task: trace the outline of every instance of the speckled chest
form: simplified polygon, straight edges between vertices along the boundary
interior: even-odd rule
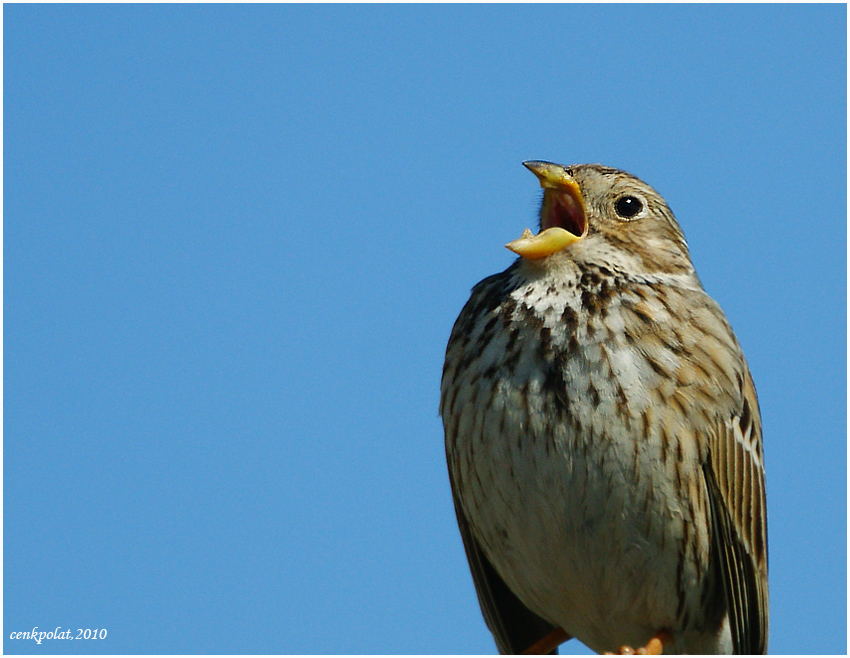
[[[569,630],[592,635],[613,618],[626,627],[638,623],[629,617],[632,609],[653,610],[660,623],[673,623],[679,598],[677,591],[679,542],[697,512],[682,504],[683,493],[698,471],[699,457],[664,429],[664,378],[676,366],[664,346],[658,321],[670,316],[663,302],[601,268],[525,280],[494,280],[485,294],[478,296],[479,308],[467,308],[459,321],[462,337],[450,351],[452,391],[444,391],[444,405],[451,406],[454,423],[447,455],[469,522],[500,574],[531,608]],[[651,600],[640,601],[643,590],[656,593]],[[560,610],[563,618],[553,619],[552,610]]]

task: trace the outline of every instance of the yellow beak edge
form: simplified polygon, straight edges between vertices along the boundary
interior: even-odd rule
[[[526,228],[520,238],[504,245],[510,250],[525,258],[538,259],[551,255],[578,241],[579,237],[560,227],[552,227],[534,235],[530,229]]]

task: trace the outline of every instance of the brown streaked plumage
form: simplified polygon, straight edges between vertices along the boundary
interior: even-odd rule
[[[630,646],[668,653],[766,653],[768,628],[767,531],[760,415],[755,390],[743,353],[721,309],[701,288],[679,225],[660,194],[631,174],[597,165],[564,166],[541,162],[528,162],[544,189],[538,236],[527,232],[508,247],[521,255],[507,270],[479,282],[455,324],[447,349],[441,389],[447,460],[458,522],[484,617],[501,653],[554,650],[569,634],[599,652],[626,651]]]

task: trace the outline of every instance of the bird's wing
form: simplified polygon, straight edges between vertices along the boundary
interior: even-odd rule
[[[459,527],[482,612],[486,623],[493,635],[500,654],[520,654],[556,629],[554,626],[537,615],[526,607],[509,588],[496,571],[472,533],[456,494],[452,483],[453,498]],[[550,653],[558,654],[557,648]]]
[[[719,428],[710,439],[709,460],[705,467],[712,518],[713,548],[717,555],[721,579],[727,600],[734,654],[766,654],[768,629],[767,526],[761,424],[756,393],[748,370],[743,387],[743,402],[741,410]]]

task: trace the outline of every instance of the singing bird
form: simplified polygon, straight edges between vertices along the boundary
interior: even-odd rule
[[[626,172],[598,165],[562,165],[532,160],[524,163],[538,178],[543,189],[539,234],[527,230],[507,247],[520,256],[506,270],[478,282],[453,327],[446,352],[440,400],[449,473],[457,519],[483,615],[500,653],[556,653],[560,643],[572,636],[599,653],[765,654],[768,631],[767,529],[761,420],[754,384],[739,343],[720,307],[703,289],[692,264],[684,235],[667,203],[653,188]]]

